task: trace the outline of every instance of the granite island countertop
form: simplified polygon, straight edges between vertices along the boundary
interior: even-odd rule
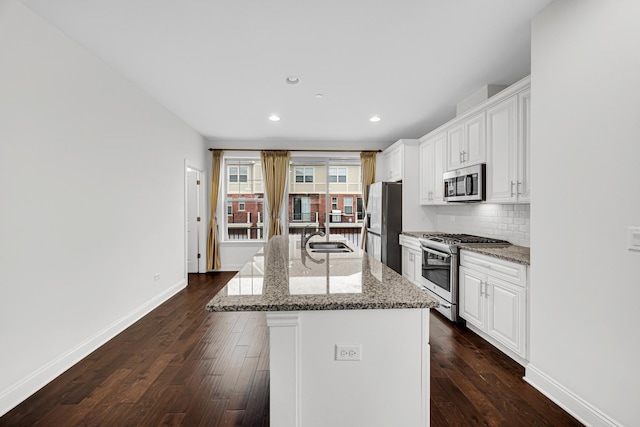
[[[300,236],[275,236],[232,278],[206,306],[207,311],[289,311],[430,308],[439,305],[436,300],[420,288],[362,250],[345,241],[354,251],[347,253],[311,253],[301,249]],[[310,241],[323,241],[326,239],[316,236]],[[330,240],[339,240],[333,234]]]

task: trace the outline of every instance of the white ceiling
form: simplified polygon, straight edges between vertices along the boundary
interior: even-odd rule
[[[455,105],[486,84],[511,84],[530,73],[530,19],[552,0],[315,0],[21,0],[26,5],[109,64],[206,137],[215,140],[246,140],[279,141],[317,147],[319,141],[390,143],[401,138],[417,138],[455,116]],[[298,85],[286,85],[285,78],[292,75],[301,78]],[[267,117],[274,112],[281,116],[281,122],[270,122]],[[367,121],[375,113],[383,118],[378,124]]]

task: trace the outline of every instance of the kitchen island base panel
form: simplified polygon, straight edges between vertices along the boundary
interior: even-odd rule
[[[430,370],[429,335],[429,308],[409,309],[311,311],[289,312],[268,312],[267,316],[270,338],[270,411],[272,425],[280,427],[353,426],[364,425],[372,427],[396,425],[429,426],[429,392]],[[336,361],[336,345],[361,345],[361,361]]]

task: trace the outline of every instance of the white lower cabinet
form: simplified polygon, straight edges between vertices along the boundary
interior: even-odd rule
[[[460,258],[459,281],[459,315],[467,321],[467,326],[518,362],[524,364],[528,358],[527,349],[527,267],[523,265],[501,260],[497,258],[462,250]]]
[[[402,247],[402,276],[418,285],[419,285],[421,275],[422,255],[418,239],[405,235],[400,235],[400,244]]]

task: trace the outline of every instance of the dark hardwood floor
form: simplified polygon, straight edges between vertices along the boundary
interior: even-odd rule
[[[204,310],[205,304],[234,274],[224,273],[190,275],[188,287],[74,366],[15,408],[0,418],[1,426],[269,426],[269,383],[268,336],[264,313],[209,313]],[[466,329],[452,325],[437,314],[431,314],[431,426],[581,426],[578,422],[522,380],[524,369]]]

